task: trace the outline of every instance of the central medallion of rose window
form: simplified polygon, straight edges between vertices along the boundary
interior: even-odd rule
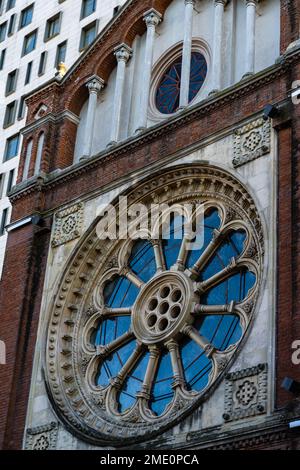
[[[132,328],[136,338],[145,344],[153,344],[162,345],[179,334],[181,330],[185,325],[193,322],[192,312],[196,299],[193,289],[193,284],[188,277],[182,273],[168,272],[157,276],[144,286],[133,307],[132,320]]]

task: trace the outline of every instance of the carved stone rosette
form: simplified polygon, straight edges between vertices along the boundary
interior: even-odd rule
[[[161,255],[158,241],[153,242],[158,273],[144,286],[126,265],[134,240],[101,240],[97,231],[98,218],[82,239],[62,275],[54,303],[49,306],[49,322],[45,363],[48,388],[60,417],[74,433],[95,444],[121,446],[131,442],[143,441],[160,433],[178,422],[206,399],[213,390],[230,364],[251,324],[261,284],[264,248],[261,221],[254,203],[244,186],[231,175],[223,170],[210,166],[191,164],[164,170],[127,191],[128,206],[141,203],[150,208],[154,201],[161,204],[202,203],[206,209],[217,207],[222,223],[204,256],[210,257],[229,231],[243,229],[246,235],[243,252],[218,275],[218,280],[243,267],[255,274],[256,282],[242,302],[217,307],[223,312],[238,315],[243,334],[241,341],[220,352],[198,335],[193,327],[194,315],[211,314],[213,309],[201,305],[201,294],[206,291],[209,283],[198,282],[195,273],[201,265],[196,263],[193,269],[184,269],[180,258],[172,270],[166,271]],[[129,331],[111,343],[95,346],[91,338],[99,323],[117,312],[105,305],[103,294],[104,286],[117,276],[125,276],[141,291],[131,309],[117,309],[118,315],[131,315],[131,326]],[[201,393],[187,388],[179,357],[180,337],[193,338],[203,349],[212,362],[208,385]],[[155,415],[148,406],[149,397],[159,353],[162,347],[167,349],[172,360],[174,397],[161,416]],[[118,394],[129,372],[145,349],[149,352],[149,361],[142,387],[136,398],[134,406],[123,413],[119,412],[116,403]],[[136,338],[136,348],[127,362],[107,387],[97,386],[95,378],[100,364],[124,343]],[[157,299],[164,297],[164,312],[157,310]],[[118,200],[114,206],[119,213]],[[155,320],[150,318],[154,311]]]
[[[226,422],[241,419],[266,413],[267,411],[267,396],[268,374],[268,369],[267,364],[259,364],[259,365],[251,368],[231,373],[226,376],[225,407],[225,412],[223,416]]]
[[[243,165],[269,153],[271,148],[271,126],[270,121],[264,121],[262,117],[236,130],[234,140],[234,151],[233,166],[238,167]]]
[[[55,221],[54,232],[52,240],[52,247],[56,247],[66,243],[80,237],[82,228],[83,220],[83,210],[84,206],[83,203],[79,203],[65,210],[58,212],[55,216]]]
[[[28,428],[26,432],[25,449],[28,450],[43,450],[41,451],[50,450],[55,450],[56,448],[57,439],[58,431],[58,427],[57,423],[53,422],[43,426],[39,426],[34,428]]]

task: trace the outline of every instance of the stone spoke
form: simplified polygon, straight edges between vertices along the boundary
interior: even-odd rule
[[[163,253],[162,249],[162,245],[161,240],[154,240],[152,242],[155,258],[157,270],[158,273],[160,273],[166,270],[166,267]]]
[[[110,343],[106,345],[100,345],[96,347],[96,354],[97,356],[106,357],[108,356],[124,345],[131,341],[134,337],[134,333],[130,331],[128,331],[121,336]]]
[[[198,315],[196,314],[214,315],[221,314],[225,315],[228,314],[230,315],[234,313],[235,302],[232,301],[230,304],[220,305],[205,305],[197,304],[193,310],[193,314]]]
[[[107,308],[104,313],[104,317],[123,316],[130,316],[132,312],[132,309],[130,308]]]
[[[160,357],[160,353],[159,349],[155,346],[149,346],[150,356],[145,374],[145,376],[141,391],[138,393],[138,397],[143,398],[147,400],[150,400],[152,386],[154,381],[158,365],[159,357]]]
[[[173,370],[174,380],[174,386],[179,385],[185,385],[185,380],[184,375],[178,343],[174,340],[170,340],[166,345],[170,353],[172,366]]]
[[[211,258],[217,248],[221,242],[222,240],[222,234],[219,230],[215,229],[214,231],[214,235],[212,240],[190,270],[192,274],[194,277],[198,277],[200,272],[205,266]]]
[[[118,374],[112,381],[113,385],[119,388],[122,386],[128,376],[132,371],[135,366],[141,357],[144,351],[144,348],[142,344],[138,344],[137,346]]]
[[[124,276],[139,289],[144,285],[144,282],[136,275],[132,272],[128,266],[123,266],[125,267],[121,268],[120,273],[121,276]]]
[[[206,338],[199,334],[199,333],[194,327],[190,325],[187,325],[180,331],[187,336],[197,344],[202,349],[203,349],[207,357],[211,357],[215,350],[215,348]]]
[[[173,266],[176,268],[180,271],[184,271],[187,257],[188,254],[187,245],[189,242],[189,241],[185,236],[182,241],[182,242],[179,253],[178,258],[175,265]]]
[[[205,292],[209,289],[227,279],[232,274],[236,271],[238,266],[235,258],[232,258],[232,259],[229,265],[225,268],[214,275],[205,281],[197,283],[196,286],[197,292],[201,294]]]

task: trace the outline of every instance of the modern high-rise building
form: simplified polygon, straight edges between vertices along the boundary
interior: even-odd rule
[[[24,97],[34,89],[44,84],[55,76],[59,63],[63,62],[68,69],[95,39],[97,35],[118,11],[125,0],[0,0],[0,278],[2,272],[2,268],[7,236],[5,226],[10,222],[11,208],[7,195],[16,181],[22,138],[21,130],[24,126],[26,115],[26,109]]]
[[[128,0],[92,43],[72,65],[66,56],[67,69],[41,83],[26,97],[27,115],[23,125],[17,181],[10,193],[12,211],[0,289],[0,364],[0,448],[44,450],[144,449],[148,450],[243,449],[300,449],[300,230],[300,0]],[[43,21],[39,44],[53,44],[47,64],[53,68],[58,48],[69,36],[47,40],[65,20],[53,10]],[[82,5],[70,13],[65,29],[78,28],[72,47],[76,53],[89,42],[90,28],[98,15],[79,21]],[[24,32],[18,53],[26,63],[21,76],[26,74],[37,24]],[[14,118],[13,97],[6,98],[5,123]],[[19,66],[13,62],[6,88],[14,88],[14,72]],[[7,152],[16,153],[15,141],[8,141]],[[58,6],[67,8],[68,0]]]

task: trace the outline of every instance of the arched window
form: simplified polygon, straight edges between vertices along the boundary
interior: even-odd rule
[[[33,139],[30,139],[27,144],[26,154],[25,159],[24,167],[22,180],[24,181],[28,179],[28,177],[30,165],[31,160],[33,143]]]
[[[156,91],[155,101],[158,111],[164,114],[171,114],[177,111],[179,106],[181,79],[182,57],[180,55],[164,72]],[[202,87],[207,75],[207,63],[203,54],[193,51],[191,57],[190,87],[189,92],[189,103],[193,100]]]
[[[35,175],[39,174],[40,170],[42,157],[44,141],[44,133],[41,133],[38,140],[37,150],[37,154],[36,158],[34,175]]]

